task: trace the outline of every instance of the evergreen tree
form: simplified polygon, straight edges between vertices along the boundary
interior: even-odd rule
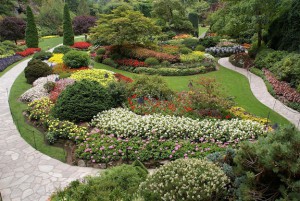
[[[39,43],[38,37],[38,33],[37,28],[35,22],[33,13],[30,7],[28,5],[27,7],[27,12],[26,10],[27,19],[27,23],[25,33],[25,38],[27,47],[32,48],[37,48]]]
[[[70,46],[74,44],[74,34],[71,20],[70,15],[69,8],[67,4],[65,4],[64,9],[64,13],[63,30],[63,43],[64,45],[68,45]]]

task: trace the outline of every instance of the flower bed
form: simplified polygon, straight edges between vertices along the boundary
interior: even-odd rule
[[[181,62],[186,63],[190,63],[199,62],[203,60],[204,58],[204,54],[206,53],[199,51],[193,51],[193,52],[188,54],[184,54],[180,55],[180,58]]]
[[[41,50],[41,48],[28,48],[23,51],[21,52],[17,52],[15,53],[23,57],[26,57],[35,53],[36,52],[42,51]]]
[[[61,79],[55,83],[55,85],[53,89],[50,93],[50,97],[49,95],[51,101],[56,102],[57,99],[61,92],[68,86],[74,84],[75,80],[67,78],[63,79]]]
[[[191,38],[193,37],[189,34],[179,34],[175,36],[171,39],[182,39]]]
[[[48,35],[50,36],[46,36],[40,37],[43,39],[47,39],[60,37],[57,35]]]
[[[150,57],[153,57],[161,61],[165,61],[164,60],[168,61],[172,63],[175,63],[179,61],[179,58],[180,57],[165,53],[157,52],[153,50],[148,49],[139,47],[132,49],[131,54],[132,57],[142,60],[144,60]]]
[[[82,80],[84,79],[96,81],[100,84],[104,86],[106,86],[111,82],[115,81],[115,77],[112,72],[106,70],[94,69],[90,69],[86,70],[82,70],[74,73],[70,76],[71,79],[78,80]]]
[[[250,139],[254,139],[265,133],[264,128],[261,124],[248,120],[240,120],[236,119],[228,120],[222,120],[206,119],[199,121],[186,117],[164,116],[159,114],[147,115],[143,116],[135,114],[127,109],[117,108],[118,109],[113,109],[99,113],[92,121],[91,125],[96,127],[107,134],[113,133],[118,137],[144,137],[142,138],[154,137],[170,139],[183,139],[198,140],[201,138],[208,140],[214,140],[222,142],[230,142]]]
[[[82,49],[84,50],[87,49],[91,46],[93,45],[87,42],[75,42],[74,45],[70,46],[73,48]]]
[[[61,63],[56,65],[53,68],[53,73],[57,74],[66,73],[71,73],[69,74],[82,70],[87,70],[90,68],[88,67],[83,67],[75,69],[70,68],[65,65],[66,64]]]
[[[19,61],[24,57],[17,55],[13,55],[15,56],[11,56],[1,59],[0,60],[0,72],[4,71],[7,67],[18,61]]]
[[[208,72],[206,68],[203,66],[198,67],[185,69],[169,68],[155,68],[139,67],[133,70],[134,74],[135,73],[141,74],[139,73],[151,75],[172,76],[184,76],[200,74]]]
[[[119,65],[125,66],[140,67],[144,67],[148,65],[144,62],[134,59],[119,59],[114,61]]]
[[[232,107],[229,111],[236,117],[247,120],[255,121],[261,123],[263,125],[267,125],[265,124],[270,123],[270,120],[268,123],[268,119],[267,118],[263,118],[257,117],[247,112],[246,111],[244,108],[238,107]]]
[[[213,47],[207,48],[206,47],[205,52],[207,52],[213,55],[214,56],[218,56],[222,57],[229,56],[233,54],[244,52],[245,52],[245,48],[241,46],[235,46],[231,47]]]
[[[63,59],[62,59],[64,55],[65,54],[56,53],[54,54],[53,55],[48,61],[53,63],[62,64],[63,63]]]

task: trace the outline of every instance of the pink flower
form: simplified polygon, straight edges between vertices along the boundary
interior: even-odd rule
[[[170,155],[169,158],[172,158],[174,156]]]
[[[99,148],[101,149],[99,150],[104,150],[106,148],[103,146]]]
[[[97,161],[93,160],[91,161],[94,163]]]

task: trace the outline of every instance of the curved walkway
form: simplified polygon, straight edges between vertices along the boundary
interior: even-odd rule
[[[287,119],[292,123],[299,129],[300,129],[300,113],[288,107],[275,98],[270,94],[269,93],[263,79],[250,72],[245,69],[237,67],[233,65],[229,62],[229,58],[227,57],[228,58],[223,58],[219,59],[218,63],[222,66],[237,72],[247,77],[250,83],[250,87],[252,92],[257,99],[262,103],[271,109],[275,111]]]
[[[28,59],[18,64],[0,78],[0,191],[4,201],[46,201],[49,197],[57,188],[64,187],[73,180],[84,177],[89,174],[95,174],[100,171],[96,169],[71,166],[43,154],[31,147],[20,135],[13,121],[8,102],[9,92],[15,80],[27,65],[29,59]]]

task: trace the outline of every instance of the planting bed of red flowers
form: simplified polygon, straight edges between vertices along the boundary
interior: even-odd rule
[[[75,42],[73,46],[71,46],[72,48],[83,49],[87,49],[93,44],[91,44],[87,42]]]
[[[146,63],[135,59],[119,59],[114,61],[116,62],[120,65],[125,66],[140,67],[144,67],[147,66]]]
[[[137,48],[132,49],[131,53],[133,57],[138,58],[136,59],[144,60],[150,57],[154,57],[159,60],[162,61],[164,61],[165,60],[170,62],[173,63],[179,62],[179,56],[177,56],[165,53],[159,52],[152,50],[140,47],[135,47]]]
[[[21,52],[17,52],[15,53],[21,56],[26,57],[35,53],[36,52],[42,51],[41,50],[41,48],[28,48],[23,51]]]

